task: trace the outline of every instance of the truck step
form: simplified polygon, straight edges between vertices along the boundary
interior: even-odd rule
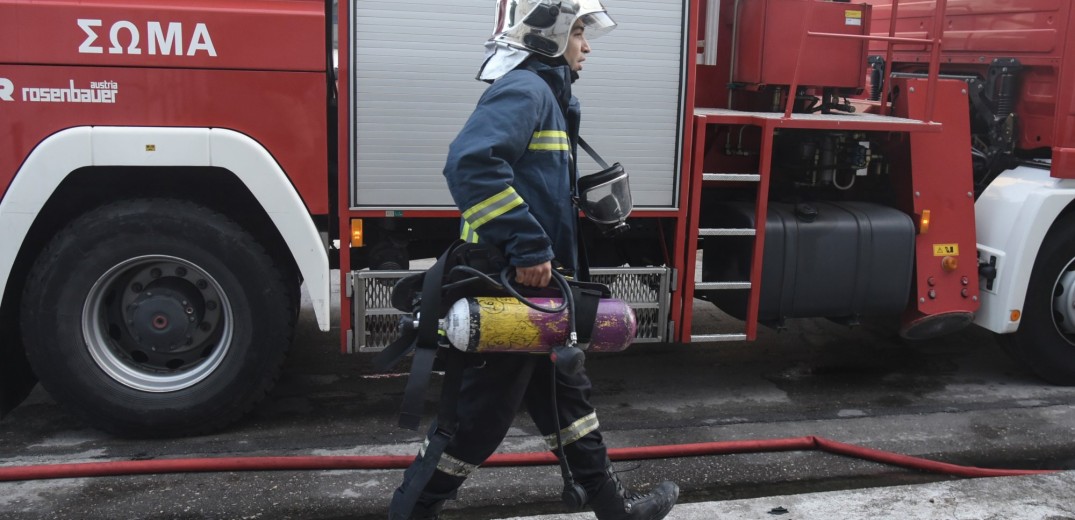
[[[751,282],[747,281],[741,282],[699,282],[695,284],[695,291],[718,290],[730,290],[751,289]]]
[[[736,182],[756,182],[760,181],[760,174],[742,173],[703,173],[703,181]]]
[[[719,342],[744,341],[748,338],[745,333],[727,333],[723,334],[691,334],[691,343],[708,342]]]
[[[756,236],[756,230],[752,228],[702,228],[698,231],[699,236]]]

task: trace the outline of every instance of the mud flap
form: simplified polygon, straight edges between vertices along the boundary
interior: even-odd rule
[[[15,313],[4,309],[0,309],[0,418],[4,417],[21,402],[25,399],[36,383],[36,379],[28,362],[20,339],[21,335],[14,317]]]

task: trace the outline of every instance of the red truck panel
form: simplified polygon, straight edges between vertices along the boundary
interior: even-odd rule
[[[1022,149],[1053,147],[1054,176],[1075,178],[1075,101],[1070,93],[1075,87],[1075,41],[1068,37],[1068,31],[1075,23],[1075,13],[1070,0],[949,0],[945,18],[946,22],[941,55],[942,72],[983,75],[995,58],[1017,58],[1024,68],[1019,77],[1019,97],[1015,111],[1019,119],[1017,146]],[[918,38],[932,36],[933,2],[912,2],[904,0],[898,6],[896,36]],[[903,44],[894,47],[895,70],[923,71],[929,55],[924,46]],[[872,33],[887,34],[891,13],[891,0],[868,0],[874,5]],[[872,44],[871,54],[884,54],[883,44]]]
[[[267,70],[325,71],[324,2],[318,0],[238,1],[195,0],[142,2],[103,0],[89,2],[49,1],[31,2],[0,0],[0,63],[166,67],[171,68],[213,68]]]
[[[1022,0],[1015,2],[1008,0],[948,0],[943,49],[945,57],[943,61],[980,63],[979,58],[984,54],[987,59],[994,57],[1016,57],[1034,64],[1060,57],[1070,4],[1069,0]],[[899,5],[897,31],[899,36],[918,38],[925,37],[932,27],[933,2],[913,2],[904,0]],[[870,0],[875,7],[872,30],[876,32],[887,31],[891,14],[891,0]],[[925,45],[897,45],[896,61],[913,61],[919,51],[926,52]],[[872,51],[884,50],[882,44],[873,44]]]
[[[180,9],[177,2],[163,2],[144,9],[113,1],[12,3],[0,1],[0,111],[9,125],[9,137],[0,141],[0,194],[4,191],[26,156],[41,140],[62,129],[77,126],[163,126],[228,128],[248,135],[264,145],[290,177],[311,213],[327,213],[327,114],[323,1],[208,2],[187,0]],[[144,30],[150,21],[182,23],[182,41],[184,55],[163,55],[161,45],[150,55]],[[141,30],[140,54],[110,53],[110,27],[127,20]],[[78,19],[102,20],[98,40],[104,52],[96,54],[79,53],[88,36],[77,23]],[[209,36],[190,49],[196,23],[204,23]],[[216,57],[199,47],[211,40]],[[12,65],[12,61],[30,61],[31,65]]]
[[[866,61],[867,44],[863,41],[829,38],[809,37],[800,53],[799,45],[809,3],[814,3],[808,31],[840,34],[863,35],[867,33],[870,6],[859,4],[824,2],[813,0],[746,0],[739,4],[737,35],[737,55],[733,81],[751,84],[790,85],[797,61],[801,61],[799,84],[807,86],[863,88],[866,82],[862,64]]]

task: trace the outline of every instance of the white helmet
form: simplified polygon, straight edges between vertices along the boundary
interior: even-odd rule
[[[600,0],[497,0],[496,25],[492,40],[516,48],[555,58],[561,56],[565,52],[572,28],[577,20],[581,19],[586,29],[586,38],[591,39],[596,38],[612,30],[617,25],[608,15]]]

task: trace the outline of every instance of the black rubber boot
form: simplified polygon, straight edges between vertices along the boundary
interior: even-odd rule
[[[393,494],[389,507],[389,520],[439,520],[439,515],[447,500],[456,498],[456,490],[464,479],[447,475],[438,471],[433,476],[418,496],[412,507],[406,498],[408,486],[415,484],[411,481],[414,471],[412,466],[405,474],[403,483]]]
[[[665,517],[671,510],[678,499],[679,489],[675,483],[668,481],[662,482],[646,493],[638,493],[625,488],[611,468],[606,470],[607,479],[589,503],[598,520],[659,520]]]
[[[444,506],[446,500],[438,500],[430,501],[427,497],[423,497],[415,504],[409,516],[403,516],[398,510],[400,505],[394,500],[389,509],[389,520],[438,520],[440,513]]]
[[[429,505],[423,505],[420,501],[415,507],[409,520],[439,520],[439,514],[444,506],[444,501],[439,501]]]

